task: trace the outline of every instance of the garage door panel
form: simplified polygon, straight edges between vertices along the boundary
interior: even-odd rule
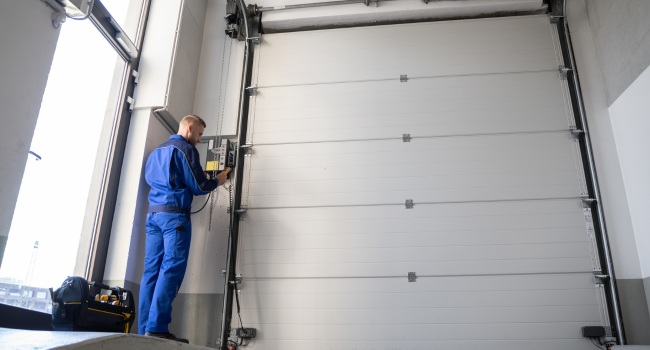
[[[242,264],[246,265],[271,264],[367,264],[384,262],[388,263],[417,262],[448,262],[460,261],[464,262],[479,261],[502,260],[546,259],[561,258],[582,258],[589,259],[590,253],[586,242],[572,243],[515,244],[473,246],[416,247],[399,247],[379,248],[373,247],[355,248],[272,249],[244,249],[242,255]]]
[[[496,68],[504,64],[513,64],[534,63],[528,70],[540,70],[547,69],[549,62],[558,66],[554,52],[548,49],[552,47],[549,41],[549,48],[517,49],[509,51],[493,51],[427,55],[416,56],[412,55],[397,57],[371,57],[367,60],[348,60],[327,64],[315,65],[310,62],[273,64],[258,75],[258,81],[261,87],[270,86],[285,85],[286,78],[294,81],[290,84],[309,84],[336,81],[358,81],[357,76],[364,76],[363,72],[377,72],[369,79],[382,79],[399,78],[399,71],[413,77],[419,77],[445,75],[476,74],[471,71],[479,65]],[[333,77],[340,77],[339,80],[329,80]],[[398,74],[391,76],[389,72],[395,72]],[[404,67],[408,67],[408,71],[404,72]],[[484,70],[480,73],[486,73],[491,72]]]
[[[354,165],[354,161],[363,164],[384,164],[389,165],[410,163],[417,159],[418,163],[431,157],[435,160],[447,161],[452,160],[480,160],[487,159],[491,160],[521,158],[563,158],[573,153],[569,132],[554,132],[531,134],[466,136],[460,137],[422,138],[413,139],[409,142],[403,142],[399,134],[399,139],[340,142],[273,145],[254,146],[251,169],[271,169],[275,167],[282,168],[287,166],[298,167],[314,157],[321,157],[313,163],[323,164],[325,160],[343,166]],[[392,157],[401,152],[402,157]],[[383,163],[377,163],[378,159],[383,159]],[[391,157],[382,156],[388,153]],[[428,158],[418,159],[423,156]]]
[[[452,86],[442,87],[435,86],[438,79],[414,79],[407,84],[394,81],[386,81],[379,84],[355,84],[360,89],[351,92],[333,91],[333,85],[313,85],[301,88],[302,93],[294,95],[290,94],[289,88],[272,88],[264,89],[256,99],[256,110],[316,107],[333,106],[342,107],[346,105],[363,105],[381,102],[401,102],[407,105],[424,100],[431,104],[441,100],[455,99],[464,99],[468,100],[489,98],[508,97],[515,99],[521,96],[558,95],[563,93],[556,77],[555,81],[546,81],[522,83],[502,84],[495,83],[491,84],[478,85],[468,81],[457,87]],[[377,91],[368,91],[363,88],[369,85],[387,85],[385,89]],[[268,90],[286,89],[281,96],[273,97],[267,95]],[[333,84],[348,86],[352,84]],[[445,81],[454,81],[451,77]],[[553,76],[558,74],[552,71]]]
[[[542,98],[535,96],[523,96],[516,98],[507,97],[469,99],[462,97],[455,99],[440,100],[435,103],[429,102],[427,98],[416,104],[409,104],[407,109],[404,104],[393,102],[387,102],[379,100],[372,104],[339,106],[340,108],[325,106],[317,109],[311,108],[287,108],[279,110],[256,110],[255,119],[259,121],[268,120],[285,120],[366,116],[379,116],[400,113],[405,115],[422,114],[433,116],[437,114],[452,117],[454,112],[461,111],[471,111],[475,113],[478,109],[489,111],[500,109],[510,113],[522,112],[525,108],[533,109],[564,106],[563,98],[560,93]]]
[[[561,158],[516,159],[496,160],[453,162],[446,162],[443,167],[435,163],[421,163],[409,165],[409,174],[414,177],[458,174],[486,174],[486,168],[502,169],[506,173],[527,171],[536,172],[563,171],[575,166],[573,157],[569,156]],[[340,180],[349,178],[351,173],[365,178],[375,174],[383,173],[384,178],[401,178],[402,174],[394,172],[386,172],[386,166],[381,164],[374,165],[340,166],[329,165],[325,168],[321,167],[305,168],[291,168],[290,172],[283,168],[279,169],[250,169],[250,182],[263,182],[296,181],[304,179],[319,180]]]
[[[252,250],[261,249],[279,250],[284,249],[317,249],[366,248],[407,247],[412,246],[427,247],[466,246],[535,244],[546,243],[573,243],[577,242],[586,243],[586,233],[576,228],[539,229],[452,231],[412,233],[408,232],[395,232],[382,234],[376,233],[349,233],[313,234],[309,231],[292,226],[277,224],[269,224],[270,228],[265,230],[268,234],[242,237],[245,246]],[[310,232],[306,235],[301,235],[300,232]]]
[[[370,31],[363,27],[355,28],[349,28],[345,30],[330,30],[299,32],[269,35],[265,36],[265,40],[272,40],[276,44],[290,44],[296,46],[316,42],[325,43],[349,40],[353,42],[364,42],[371,39],[378,38],[405,37],[416,37],[423,38],[440,33],[442,37],[452,37],[451,33],[477,33],[493,30],[502,30],[510,34],[521,32],[523,28],[538,27],[549,30],[548,16],[539,16],[533,16],[500,18],[497,22],[493,19],[485,19],[438,22],[434,25],[418,23],[414,24],[405,24],[385,26],[374,26]]]
[[[252,208],[297,207],[334,206],[379,205],[402,203],[407,199],[412,199],[416,202],[426,203],[447,202],[482,201],[542,199],[569,198],[578,198],[580,194],[576,184],[568,185],[554,185],[541,185],[520,187],[488,188],[476,188],[470,189],[464,188],[433,190],[399,191],[349,194],[351,193],[306,194],[292,196],[288,195],[248,196],[248,205]]]
[[[439,276],[509,274],[565,273],[584,272],[592,271],[591,260],[582,257],[576,258],[521,259],[505,260],[473,261],[410,262],[372,263],[364,263],[346,264],[342,263],[320,264],[242,264],[240,270],[242,274],[254,278],[305,278],[316,277],[320,278],[343,277],[377,277],[406,275],[410,271],[426,276]],[[245,259],[245,253],[241,258]]]
[[[537,290],[523,290],[513,291],[509,290],[459,291],[439,292],[431,291],[421,292],[419,287],[407,285],[406,276],[402,279],[395,278],[388,280],[401,291],[398,294],[383,292],[384,289],[360,293],[351,287],[348,293],[339,292],[306,294],[293,293],[293,286],[302,283],[277,280],[274,284],[285,286],[285,293],[269,294],[262,290],[257,291],[253,280],[243,287],[241,294],[241,305],[244,310],[299,310],[303,309],[316,310],[360,310],[387,309],[430,309],[434,312],[438,309],[458,309],[460,313],[463,309],[480,308],[484,309],[499,307],[505,308],[556,307],[595,306],[597,301],[593,285],[582,289],[552,290],[543,289]],[[451,278],[436,278],[420,277],[416,283],[443,283]],[[479,277],[456,277],[460,279],[465,279],[469,282],[477,281]],[[325,284],[334,279],[329,279],[320,283]],[[347,285],[360,284],[360,280]]]
[[[478,276],[419,278],[416,283],[406,283],[406,277],[391,278],[343,279],[299,279],[295,280],[281,279],[247,279],[246,283],[242,285],[242,295],[251,294],[247,298],[272,294],[286,295],[290,289],[294,296],[304,294],[307,301],[310,294],[332,294],[362,298],[366,295],[404,293],[450,292],[454,294],[458,292],[481,294],[488,291],[495,292],[532,291],[558,291],[556,295],[576,295],[565,304],[562,298],[557,298],[558,303],[544,304],[530,304],[534,305],[569,305],[576,301],[582,300],[581,306],[595,302],[595,296],[593,280],[593,273],[526,275],[496,276]],[[340,297],[340,301],[348,299]],[[574,292],[581,289],[583,292]],[[539,300],[537,296],[533,300]]]
[[[574,171],[558,171],[556,172],[527,172],[513,173],[458,175],[444,175],[432,177],[423,177],[403,176],[401,181],[392,182],[378,174],[368,178],[347,179],[343,182],[335,180],[305,181],[291,181],[275,182],[272,186],[268,186],[264,183],[250,183],[250,197],[259,196],[272,196],[276,195],[291,196],[296,196],[314,194],[337,193],[358,194],[370,192],[411,191],[417,195],[417,191],[436,190],[485,188],[524,187],[574,184],[577,186],[577,179]]]
[[[494,30],[486,32],[469,32],[457,33],[453,39],[438,35],[407,37],[372,38],[360,44],[346,41],[337,41],[325,46],[320,43],[308,43],[298,46],[291,44],[279,44],[272,40],[265,42],[263,58],[260,62],[260,66],[266,69],[273,69],[275,65],[310,62],[314,63],[337,62],[346,62],[354,60],[367,60],[381,58],[390,58],[399,59],[409,56],[430,56],[469,53],[496,52],[545,48],[549,51],[553,49],[552,42],[548,39],[548,27],[528,27],[517,33],[506,30]],[[336,53],[342,53],[336,56],[324,55],[324,53]]]
[[[432,66],[422,62],[420,66],[410,66],[407,72],[402,66],[395,64],[385,67],[353,69],[341,68],[335,71],[329,70],[324,72],[311,70],[306,67],[289,72],[288,69],[282,69],[278,72],[269,73],[265,76],[260,74],[256,80],[260,87],[332,83],[341,82],[350,82],[393,79],[398,80],[401,74],[406,74],[411,77],[430,77],[464,75],[496,74],[503,73],[557,70],[557,62],[554,56],[543,57],[535,56],[540,52],[522,52],[519,59],[512,58],[505,61],[497,57],[493,57],[484,62],[477,59],[472,61],[468,58],[465,63]],[[280,71],[285,73],[280,75]]]
[[[515,31],[509,28],[471,29],[449,33],[441,33],[432,31],[415,33],[399,33],[399,30],[389,35],[367,37],[359,41],[330,39],[322,41],[310,40],[301,42],[297,46],[296,41],[289,37],[300,40],[301,33],[295,34],[286,34],[282,36],[266,36],[263,48],[264,54],[260,63],[262,67],[293,57],[322,59],[324,53],[334,53],[327,58],[334,60],[339,59],[341,53],[345,55],[362,55],[367,51],[374,56],[353,56],[357,57],[375,57],[380,54],[389,55],[395,55],[404,52],[443,54],[457,52],[461,49],[476,51],[477,50],[488,51],[492,48],[498,47],[503,50],[520,48],[525,45],[530,48],[543,46],[551,48],[552,43],[549,37],[549,29],[546,24],[533,26],[529,23]],[[319,57],[306,55],[320,53]]]
[[[497,51],[429,55],[379,58],[375,57],[370,60],[347,60],[331,64],[315,65],[308,63],[283,63],[274,65],[257,76],[261,87],[269,86],[286,85],[279,82],[288,77],[298,80],[293,84],[305,84],[322,83],[326,81],[314,78],[321,77],[325,78],[329,75],[342,77],[343,79],[333,81],[359,81],[354,78],[356,73],[381,71],[384,73],[374,74],[371,79],[392,79],[399,78],[399,75],[386,75],[392,71],[410,75],[415,78],[428,76],[449,75],[451,68],[452,75],[460,75],[463,70],[475,68],[477,64],[499,67],[495,64],[529,63],[534,62],[537,68],[532,70],[544,70],[549,61],[557,65],[554,53],[546,48],[536,48],[532,49],[519,49],[507,52]],[[404,72],[404,67],[409,67],[407,72]],[[481,73],[488,73],[488,70]]]
[[[265,310],[264,314],[259,314],[253,309],[242,309],[242,317],[253,323],[266,324],[339,325],[387,325],[395,323],[404,324],[474,324],[509,323],[592,322],[599,319],[598,311],[591,304],[582,306],[517,307],[451,308],[393,308],[389,305],[370,309],[280,309],[274,308]]]

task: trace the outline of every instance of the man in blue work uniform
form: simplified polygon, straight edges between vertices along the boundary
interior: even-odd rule
[[[191,233],[190,213],[193,195],[206,195],[225,182],[227,173],[223,172],[213,180],[207,179],[200,164],[199,155],[195,145],[200,141],[206,124],[199,116],[190,115],[183,118],[179,127],[179,132],[152,152],[147,161],[144,178],[151,187],[149,195],[149,208],[146,221],[146,237],[145,268],[140,288],[139,309],[139,334],[188,343],[186,339],[177,338],[169,332],[168,326],[171,321],[172,302],[177,294],[182,282],[186,269],[190,245]]]

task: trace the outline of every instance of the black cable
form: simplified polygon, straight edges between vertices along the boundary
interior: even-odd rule
[[[590,340],[593,345],[602,350],[604,350],[604,349],[595,343],[594,342],[594,338],[592,337],[590,337]]]
[[[212,193],[211,191],[208,195],[208,196],[205,203],[204,204],[200,209],[194,212],[191,212],[191,214],[195,214],[203,210],[206,206],[209,201],[212,194]]]

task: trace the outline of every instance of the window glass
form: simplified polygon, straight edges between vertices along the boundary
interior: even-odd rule
[[[91,183],[101,182],[108,147],[100,147],[104,135],[111,133],[122,79],[124,75],[125,63],[89,20],[79,21],[68,20],[63,24],[55,53],[30,149],[42,159],[30,155],[27,161],[0,271],[0,290],[7,289],[3,303],[45,312],[52,312],[49,287],[58,288],[67,276],[83,275],[89,247],[88,240],[79,245],[82,232],[92,230],[92,226],[84,225],[84,219],[92,222],[97,210],[97,199],[90,196]]]

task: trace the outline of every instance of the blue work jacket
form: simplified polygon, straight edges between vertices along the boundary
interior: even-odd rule
[[[151,189],[148,197],[149,201],[149,212],[176,212],[189,214],[194,195],[206,195],[219,185],[217,180],[210,180],[204,175],[197,149],[188,143],[184,137],[179,135],[172,135],[168,141],[162,144],[152,152],[147,161],[145,171],[145,178]]]

